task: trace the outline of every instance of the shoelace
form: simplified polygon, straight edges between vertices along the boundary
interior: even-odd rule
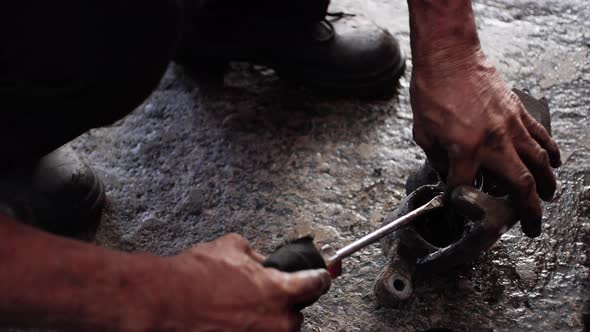
[[[320,23],[329,29],[329,34],[321,36],[320,34],[316,35],[316,40],[319,42],[324,42],[330,40],[334,37],[334,28],[332,22],[336,21],[345,17],[354,17],[356,14],[352,14],[343,12],[328,12],[325,17]]]

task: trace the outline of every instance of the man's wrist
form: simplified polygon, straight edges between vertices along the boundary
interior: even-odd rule
[[[3,268],[0,274],[0,326],[47,328],[93,331],[122,330],[134,330],[130,326],[135,321],[146,325],[162,307],[162,299],[170,280],[170,268],[167,259],[147,254],[131,254],[115,251],[68,239],[57,237],[18,223],[6,217],[0,216],[0,232],[3,236],[0,246],[0,256],[3,262]]]
[[[425,54],[416,54],[413,59],[413,75],[418,75],[422,78],[427,79],[433,79],[447,77],[451,77],[457,73],[468,71],[473,71],[488,70],[490,66],[485,55],[479,46],[471,46],[460,44],[456,44],[445,48],[441,48]]]
[[[424,0],[408,0],[410,11],[411,37],[413,62],[414,68],[419,69],[424,68],[428,69],[438,67],[442,71],[446,72],[456,67],[476,65],[482,57],[476,25],[470,0],[450,0],[446,1]]]

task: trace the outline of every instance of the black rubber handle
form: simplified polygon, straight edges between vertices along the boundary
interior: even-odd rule
[[[294,272],[313,269],[326,269],[327,267],[324,258],[314,244],[312,237],[307,236],[288,243],[281,247],[268,257],[263,266],[276,269],[285,272]]]

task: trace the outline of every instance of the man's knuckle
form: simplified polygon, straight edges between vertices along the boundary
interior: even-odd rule
[[[541,134],[542,137],[544,137],[548,136],[548,134],[544,127],[537,121],[533,118],[531,116],[530,123],[531,121],[531,126],[533,129],[537,134]]]
[[[545,137],[549,137],[549,133],[547,129],[543,126],[541,122],[527,112],[526,115],[527,118],[531,128],[532,128],[538,133]]]
[[[544,167],[545,165],[549,164],[549,156],[546,150],[539,148],[538,148],[536,152],[536,160],[540,165]]]
[[[267,269],[267,273],[268,281],[270,288],[274,290],[274,295],[280,297],[284,297],[288,295],[293,291],[292,286],[293,280],[292,274],[286,273],[273,269]]]
[[[536,185],[535,180],[532,174],[527,170],[526,171],[522,171],[519,177],[518,178],[518,184],[521,189],[523,193],[527,194],[533,191]]]
[[[521,112],[517,109],[513,109],[508,113],[507,122],[513,125],[517,125],[517,124],[521,123]]]
[[[234,233],[230,233],[225,236],[225,239],[230,242],[238,246],[246,248],[249,247],[249,243],[245,238],[238,234]]]
[[[509,91],[508,100],[509,105],[509,109],[510,109],[517,113],[526,112],[526,110],[520,98],[517,94],[512,91]]]
[[[507,134],[507,129],[505,125],[496,125],[488,128],[485,132],[483,139],[483,143],[484,145],[492,148],[501,146],[504,141]]]
[[[230,233],[225,236],[227,240],[238,241],[242,239],[242,238],[239,234],[235,233]]]

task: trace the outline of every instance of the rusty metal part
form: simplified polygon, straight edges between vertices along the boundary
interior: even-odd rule
[[[381,304],[391,305],[409,298],[414,288],[414,280],[423,276],[441,273],[474,260],[484,251],[490,247],[518,221],[508,197],[492,197],[472,187],[459,187],[451,194],[452,206],[424,215],[422,219],[386,238],[381,242],[389,262],[382,270],[374,287],[375,294]],[[445,189],[443,185],[436,186],[428,185],[419,188],[403,200],[401,205],[392,217],[405,214],[416,206],[433,196],[440,195]],[[463,214],[456,212],[457,207]]]
[[[464,211],[471,211],[469,216],[470,230],[458,241],[446,247],[436,251],[418,260],[417,264],[423,272],[436,273],[477,259],[482,252],[490,247],[505,233],[514,226],[518,219],[507,197],[497,198],[481,192],[471,187],[459,187],[452,193],[452,199],[454,206],[463,205],[459,210]]]
[[[473,187],[462,187],[455,189],[451,196],[452,204],[442,209],[423,215],[421,219],[393,233],[381,241],[384,252],[388,262],[379,275],[374,286],[375,295],[381,304],[387,306],[394,306],[410,298],[416,282],[420,277],[441,273],[458,266],[472,262],[484,251],[490,247],[519,220],[506,193],[508,188],[501,180],[489,174],[481,173]],[[427,162],[421,169],[408,178],[406,185],[407,195],[389,219],[393,219],[406,214],[433,198],[447,191],[447,187],[439,175]],[[520,98],[528,112],[550,132],[550,115],[547,101],[543,99],[538,100],[519,90],[513,90]]]

